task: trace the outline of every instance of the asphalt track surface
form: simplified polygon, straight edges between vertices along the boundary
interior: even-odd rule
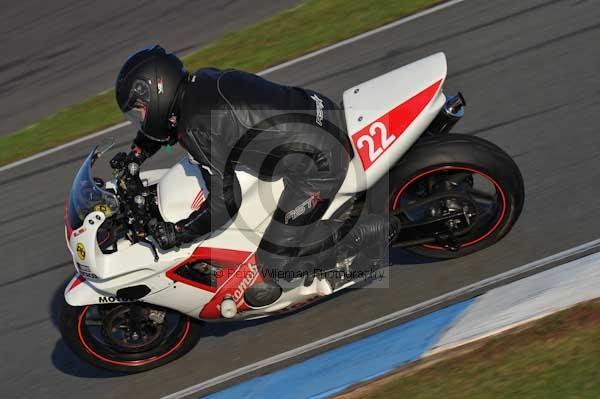
[[[235,0],[218,1],[196,0],[147,1],[143,0],[122,1],[64,0],[42,1],[31,0],[13,1],[1,0],[0,5],[0,46],[2,53],[0,64],[0,134],[8,133],[28,125],[64,107],[103,91],[113,84],[118,69],[128,54],[141,47],[157,42],[180,55],[210,42],[226,32],[237,30],[298,4],[301,0],[262,0],[259,6],[254,2]]]
[[[313,341],[546,256],[598,238],[600,213],[599,123],[600,65],[600,10],[594,1],[548,0],[478,2],[470,0],[269,75],[272,80],[315,88],[336,97],[343,89],[437,51],[446,52],[450,69],[445,91],[461,90],[467,98],[468,112],[457,130],[493,141],[513,156],[523,172],[528,195],[521,220],[500,244],[459,260],[427,263],[412,257],[395,254],[396,265],[391,268],[390,289],[353,289],[326,302],[287,317],[259,322],[210,325],[196,348],[185,357],[165,367],[133,376],[114,376],[83,364],[65,347],[55,326],[65,282],[74,273],[63,239],[63,205],[72,178],[89,147],[85,145],[60,152],[0,174],[0,206],[2,267],[0,271],[0,353],[1,397],[85,398],[159,397],[254,362]],[[150,161],[148,167],[168,165],[182,153],[163,154]],[[129,128],[115,133],[122,144],[134,134]]]

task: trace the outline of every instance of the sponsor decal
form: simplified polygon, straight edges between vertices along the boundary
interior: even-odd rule
[[[317,93],[310,97],[315,101],[316,111],[316,119],[315,121],[317,125],[322,126],[322,122],[324,117],[323,108],[324,110],[323,100],[317,96]]]
[[[94,211],[99,211],[105,214],[106,217],[110,217],[112,215],[112,211],[110,209],[106,204],[99,204],[94,206]]]
[[[258,267],[254,264],[249,263],[248,266],[249,272],[245,273],[244,277],[234,292],[232,298],[237,304],[240,302],[246,289],[251,286],[259,275]]]
[[[76,268],[80,275],[81,275],[87,279],[99,279],[99,278],[96,274],[92,273],[90,267],[77,263],[76,264]]]
[[[440,80],[380,117],[352,135],[352,139],[362,164],[364,170],[369,169],[392,145],[406,130],[425,108],[430,102],[438,90],[442,81]]]
[[[78,242],[76,245],[76,252],[81,261],[85,260],[86,254],[86,252],[85,247],[83,243]]]
[[[86,233],[86,229],[85,227],[81,227],[81,228],[77,230],[73,233],[73,237],[75,238],[80,235],[84,233],[85,231]]]
[[[130,302],[134,302],[137,300],[133,300],[114,296],[99,296],[98,298],[98,302],[101,303],[117,303]]]
[[[77,267],[78,271],[91,272],[91,270],[88,266],[77,263]]]
[[[158,94],[163,94],[164,90],[163,89],[163,81],[161,77],[160,76],[157,80],[158,92]]]
[[[79,273],[84,277],[87,279],[93,279],[91,280],[98,279],[99,279],[99,277],[93,273],[89,272],[81,271],[80,269]]]
[[[294,220],[316,206],[317,203],[321,200],[320,196],[320,192],[311,192],[306,200],[290,211],[286,213],[284,222],[286,225],[290,221]]]

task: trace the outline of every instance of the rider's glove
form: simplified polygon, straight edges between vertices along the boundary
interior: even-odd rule
[[[154,237],[162,250],[167,250],[175,246],[179,245],[181,241],[178,237],[175,224],[167,222],[158,222],[155,228]]]
[[[110,160],[110,164],[111,168],[118,170],[124,169],[125,165],[126,167],[128,155],[124,152],[119,152]]]
[[[129,152],[131,153],[120,152],[115,155],[110,161],[110,165],[112,169],[120,170],[124,169],[129,163],[133,162],[139,164],[141,164],[145,158],[140,155],[134,151]]]

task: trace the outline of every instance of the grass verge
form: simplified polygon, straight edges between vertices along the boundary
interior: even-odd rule
[[[385,24],[401,17],[441,2],[443,0],[364,0],[358,1],[336,0],[307,0],[295,8],[285,11],[258,24],[237,32],[228,33],[211,44],[188,56],[183,60],[190,71],[205,66],[224,68],[235,68],[256,72]],[[115,124],[124,120],[115,103],[114,94],[111,90],[64,109],[32,125],[11,134],[0,137],[0,166]]]
[[[440,398],[450,399],[459,398],[479,399],[488,398],[550,399],[567,398],[600,398],[600,301],[593,301],[550,316],[526,326],[479,343],[474,350],[454,356],[450,353],[447,358],[431,365],[418,366],[376,382],[373,387],[366,385],[340,397],[345,399],[356,398],[372,399],[405,398],[417,399]]]

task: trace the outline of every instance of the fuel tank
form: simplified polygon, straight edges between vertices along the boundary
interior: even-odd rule
[[[159,181],[157,191],[159,209],[164,220],[174,223],[186,218],[194,211],[202,208],[210,193],[210,189],[202,176],[201,167],[187,156],[166,172]],[[265,220],[269,220],[276,207],[278,199],[283,189],[283,184],[281,180],[270,182],[262,181],[250,174],[241,170],[236,170],[236,175],[240,184],[243,200],[240,208],[230,227],[239,230],[262,230]]]

